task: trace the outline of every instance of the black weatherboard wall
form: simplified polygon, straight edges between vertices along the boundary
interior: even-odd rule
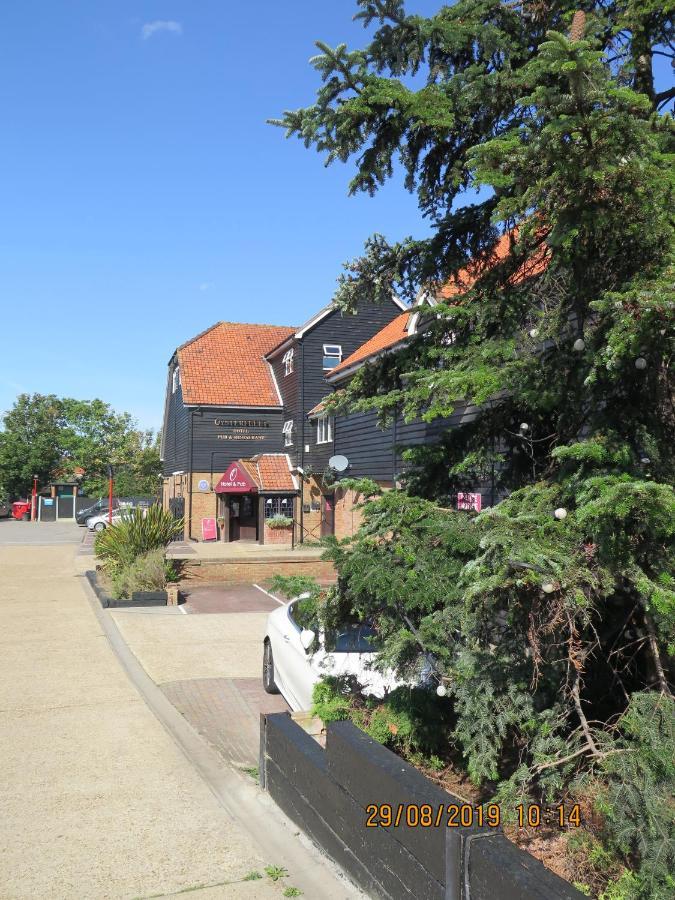
[[[276,453],[284,451],[282,434],[283,414],[281,409],[202,407],[194,411],[192,419],[191,470],[198,472],[209,472],[213,462],[213,470],[220,476],[228,463],[240,458],[247,458],[259,453]]]
[[[293,464],[321,471],[333,454],[333,443],[316,445],[316,423],[307,420],[307,413],[333,391],[325,380],[323,365],[323,346],[328,343],[341,345],[343,359],[350,355],[403,311],[394,301],[384,304],[361,304],[356,315],[344,314],[339,309],[332,309],[304,332],[301,338],[285,343],[269,357],[284,404],[284,420],[294,420],[293,445],[287,449]],[[287,377],[284,373],[283,355],[291,346],[294,351],[294,372]],[[304,446],[309,445],[309,452],[305,453]]]
[[[575,900],[584,896],[566,882],[546,869],[540,862],[508,841],[500,832],[488,828],[408,827],[366,827],[366,807],[371,804],[412,805],[430,804],[433,810],[461,801],[438,788],[423,775],[348,722],[329,723],[325,751],[285,713],[261,715],[261,784],[285,813],[331,856],[369,896],[398,900]]]
[[[163,439],[163,475],[169,475],[178,471],[187,471],[189,460],[190,426],[190,410],[184,405],[182,387],[179,383],[176,390],[172,392],[172,381],[173,371],[176,365],[175,360],[169,368],[167,393],[168,399]]]

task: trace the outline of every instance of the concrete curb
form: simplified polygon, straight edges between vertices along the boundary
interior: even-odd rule
[[[130,681],[158,720],[202,778],[230,818],[238,823],[250,836],[253,843],[270,864],[285,864],[289,871],[290,881],[309,897],[320,897],[326,900],[348,900],[365,897],[331,861],[326,858],[289,818],[285,816],[268,795],[245,782],[244,776],[226,766],[216,752],[209,747],[180,714],[150,678],[125,642],[109,612],[103,608],[85,576],[79,576],[83,590],[102,630]]]

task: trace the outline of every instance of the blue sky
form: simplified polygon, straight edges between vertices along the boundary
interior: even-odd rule
[[[2,111],[0,252],[3,352],[0,367],[0,412],[22,391],[101,399],[133,414],[145,428],[160,426],[167,361],[176,345],[221,319],[298,325],[331,298],[342,263],[359,253],[367,235],[378,230],[393,239],[425,230],[413,198],[393,182],[376,197],[346,197],[350,168],[338,165],[326,169],[319,155],[265,123],[267,118],[311,102],[319,79],[308,63],[316,39],[359,46],[364,40],[362,27],[352,22],[354,0],[259,0],[255,2],[129,2],[24,0],[4,4],[0,37],[0,100]],[[408,9],[428,14],[440,6],[439,0],[409,0]]]

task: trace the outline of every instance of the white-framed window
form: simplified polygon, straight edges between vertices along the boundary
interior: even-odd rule
[[[264,518],[270,518],[277,516],[285,516],[289,518],[293,518],[293,496],[276,496],[274,497],[269,497],[265,500],[264,509]]]
[[[323,444],[331,442],[333,438],[333,416],[328,415],[317,418],[317,444]]]
[[[287,376],[293,372],[294,362],[294,349],[290,348],[284,355],[282,359],[284,366],[284,376]]]
[[[175,393],[180,383],[180,371],[178,366],[173,370],[172,377],[172,393]]]
[[[336,367],[342,360],[342,349],[341,345],[323,344],[323,370],[330,370]]]
[[[284,422],[283,428],[284,440],[284,445],[288,447],[293,445],[293,429],[294,423],[292,419],[288,421]]]

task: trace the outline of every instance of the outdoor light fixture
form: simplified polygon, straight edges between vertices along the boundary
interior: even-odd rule
[[[436,689],[436,693],[439,697],[443,697],[447,695],[447,690],[444,684],[440,683]]]
[[[270,497],[266,502],[267,505],[271,505],[273,501],[272,500]]]
[[[528,423],[524,422],[520,424],[520,430],[523,434],[524,433],[528,432],[530,427]]]
[[[539,334],[539,329],[537,328],[532,328],[529,332],[529,336],[532,338],[537,338]]]
[[[573,345],[573,349],[577,352],[582,352],[586,346],[585,342],[582,338],[578,338]]]
[[[555,589],[555,585],[551,582],[547,582],[542,585],[542,591],[547,594],[549,594],[553,593]]]
[[[647,367],[647,360],[643,357],[638,357],[635,361],[634,365],[636,369],[641,370],[645,370]]]
[[[564,520],[567,516],[567,510],[561,506],[554,511],[554,515],[557,520]]]

